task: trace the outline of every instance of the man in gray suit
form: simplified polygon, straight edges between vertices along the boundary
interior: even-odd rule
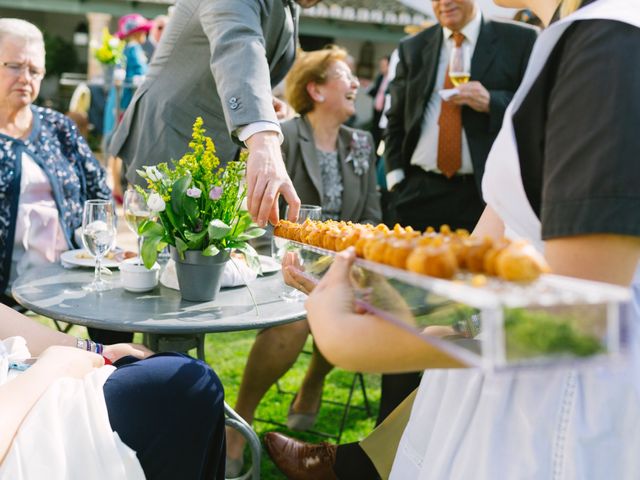
[[[178,0],[170,21],[157,48],[145,80],[136,93],[112,139],[109,150],[112,155],[121,157],[127,166],[127,180],[132,183],[141,183],[135,171],[143,166],[180,158],[187,149],[196,116],[203,116],[205,127],[215,142],[218,155],[223,162],[235,159],[243,142],[249,150],[247,177],[249,211],[259,224],[264,225],[269,220],[275,223],[278,218],[278,195],[282,195],[289,205],[289,219],[297,218],[300,202],[286,171],[280,149],[281,133],[277,116],[278,102],[273,100],[271,88],[283,79],[295,59],[299,6],[310,7],[320,0]]]

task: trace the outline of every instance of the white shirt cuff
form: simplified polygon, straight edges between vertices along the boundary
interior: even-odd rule
[[[390,192],[395,186],[403,181],[405,177],[404,171],[401,169],[395,169],[386,174],[387,187]]]
[[[253,135],[260,132],[266,131],[270,131],[277,132],[280,144],[282,144],[284,138],[280,128],[278,124],[266,121],[257,121],[259,122],[254,122],[239,128],[236,131],[237,138],[241,141],[244,142]]]

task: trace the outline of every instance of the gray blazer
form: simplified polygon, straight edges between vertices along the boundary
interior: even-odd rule
[[[188,148],[193,122],[197,116],[202,116],[207,133],[214,141],[218,155],[223,163],[235,159],[239,149],[232,136],[238,128],[256,121],[278,122],[272,104],[271,86],[283,79],[295,58],[295,26],[298,20],[299,6],[287,0],[178,0],[170,21],[156,50],[145,80],[136,93],[110,143],[109,152],[122,158],[127,166],[127,179],[134,184],[142,182],[134,170],[144,165],[153,165],[181,157]]]
[[[376,154],[371,133],[341,125],[338,137],[338,154],[342,167],[343,190],[341,219],[362,223],[380,223],[382,218],[379,195],[376,180]],[[323,190],[321,173],[311,126],[305,117],[296,117],[281,124],[284,140],[282,148],[287,171],[303,204],[321,205]],[[351,143],[354,132],[365,135],[371,148],[367,171],[360,175],[355,172],[353,163],[350,159]]]

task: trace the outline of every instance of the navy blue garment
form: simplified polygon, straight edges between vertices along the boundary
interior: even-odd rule
[[[213,370],[203,362],[178,353],[161,353],[143,360],[125,357],[114,364],[117,368],[107,380],[103,388],[111,426],[126,445],[135,450],[148,480],[173,480],[224,479],[225,462],[224,395],[222,384]]]

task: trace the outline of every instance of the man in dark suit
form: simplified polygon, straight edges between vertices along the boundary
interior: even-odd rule
[[[399,61],[394,80],[390,83],[391,105],[388,115],[385,157],[389,189],[394,191],[397,222],[422,230],[429,226],[448,224],[453,228],[473,229],[484,207],[480,186],[487,156],[501,125],[504,111],[521,82],[536,35],[536,30],[520,24],[494,21],[483,18],[474,0],[433,0],[432,5],[439,24],[401,42],[399,46]],[[459,92],[447,101],[442,100],[438,91],[453,86],[448,78],[449,52],[457,42],[471,55],[471,81],[458,87]]]

